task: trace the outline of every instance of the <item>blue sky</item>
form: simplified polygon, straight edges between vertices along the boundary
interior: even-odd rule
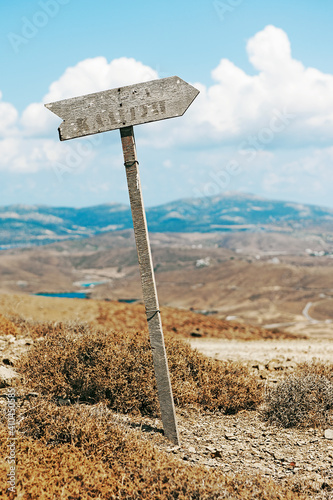
[[[225,190],[247,192],[270,198],[333,206],[333,71],[331,49],[333,45],[332,19],[333,3],[328,1],[205,0],[159,2],[130,0],[126,2],[73,0],[18,0],[0,3],[0,175],[1,205],[17,203],[80,206],[112,202],[129,203],[119,133],[115,131],[62,143],[58,141],[57,127],[61,121],[43,107],[43,103],[123,85],[176,75],[197,87],[201,93],[183,117],[136,127],[135,131],[145,205],[151,206],[181,198],[222,194]]]

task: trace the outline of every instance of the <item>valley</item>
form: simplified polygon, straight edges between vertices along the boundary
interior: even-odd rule
[[[296,234],[236,232],[232,234],[220,233],[151,233],[150,237],[160,305],[201,312],[222,319],[235,319],[241,322],[273,329],[280,328],[299,334],[307,333],[331,336],[333,329],[333,261],[330,255],[333,245],[328,237],[304,232]],[[124,230],[72,241],[65,241],[37,247],[2,251],[0,255],[0,291],[4,293],[45,294],[79,294],[93,299],[132,302],[142,302],[141,286],[133,230]]]

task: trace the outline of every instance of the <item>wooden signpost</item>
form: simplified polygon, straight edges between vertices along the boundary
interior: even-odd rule
[[[59,128],[59,136],[61,141],[117,129],[120,130],[133,222],[143,292],[155,373],[164,431],[165,435],[175,444],[179,444],[179,440],[172,392],[166,354],[152,260],[140,181],[133,126],[183,115],[200,91],[176,76],[162,79],[109,90],[46,104],[44,105],[63,120]]]

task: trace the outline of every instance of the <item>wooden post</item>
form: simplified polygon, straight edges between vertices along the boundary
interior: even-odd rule
[[[145,305],[156,380],[162,418],[165,436],[171,440],[174,444],[179,445],[179,439],[174,404],[165,348],[163,333],[152,260],[140,181],[133,126],[120,128],[120,130],[129,194],[140,270],[143,294]]]
[[[175,444],[179,444],[174,405],[167,362],[160,314],[145,215],[143,204],[133,129],[133,125],[137,125],[182,116],[199,93],[199,91],[178,77],[175,76],[103,91],[46,104],[44,105],[63,120],[58,129],[59,137],[62,141],[117,129],[120,129],[133,221],[145,305],[161,412],[165,435]]]

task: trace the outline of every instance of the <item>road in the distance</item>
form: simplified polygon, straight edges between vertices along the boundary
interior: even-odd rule
[[[302,312],[306,319],[312,323],[318,323],[318,321],[312,318],[309,314],[309,310],[310,308],[313,304],[313,302],[308,302]]]

